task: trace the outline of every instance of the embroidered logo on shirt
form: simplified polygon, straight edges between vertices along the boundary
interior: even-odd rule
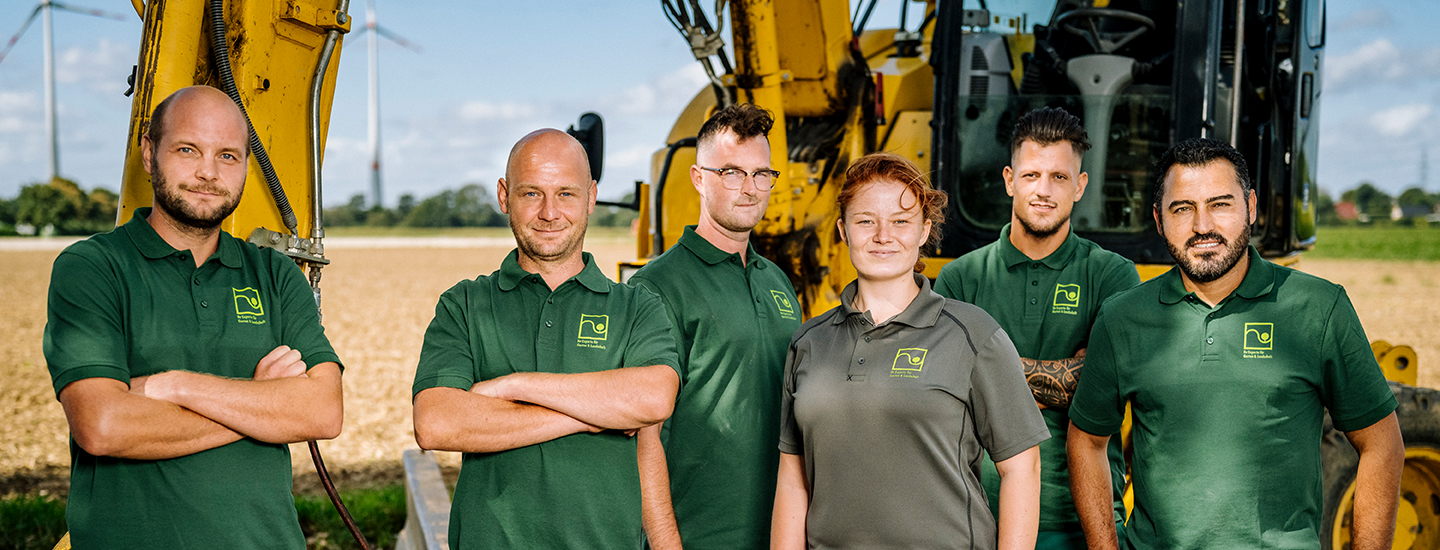
[[[793,303],[783,291],[777,290],[770,290],[771,294],[775,301],[778,310],[783,318],[795,320]]]
[[[607,338],[609,325],[608,320],[608,315],[600,315],[582,314],[577,337],[577,346],[606,349],[604,343]]]
[[[890,377],[919,378],[919,374],[923,368],[925,359],[929,350],[922,348],[902,348],[898,350],[892,365]]]
[[[264,311],[258,290],[251,288],[232,288],[232,293],[235,305],[235,310],[237,317],[237,322],[249,324],[265,324]]]
[[[1274,330],[1273,323],[1244,323],[1244,335],[1242,356],[1246,358],[1271,358],[1269,351],[1273,350],[1274,338]]]
[[[1052,308],[1052,313],[1059,313],[1073,315],[1078,314],[1079,300],[1081,289],[1080,284],[1057,284],[1055,290]]]

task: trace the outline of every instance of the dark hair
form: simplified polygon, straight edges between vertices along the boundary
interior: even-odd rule
[[[930,234],[925,246],[934,247],[941,240],[941,226],[944,222],[944,209],[949,197],[943,192],[933,188],[927,176],[909,159],[893,153],[881,152],[865,155],[849,166],[837,199],[840,217],[844,218],[847,206],[864,186],[880,180],[891,180],[902,184],[917,197],[923,219],[931,223]],[[922,271],[925,267],[923,262],[917,262],[915,271]]]
[[[724,108],[713,114],[701,127],[697,135],[697,145],[710,142],[717,135],[727,129],[735,133],[741,142],[753,138],[767,136],[774,123],[774,118],[770,112],[749,103],[737,103]]]
[[[1235,149],[1226,143],[1206,138],[1191,138],[1172,147],[1162,154],[1156,165],[1153,189],[1153,206],[1157,211],[1161,209],[1164,182],[1169,171],[1174,165],[1187,166],[1202,166],[1219,159],[1227,160],[1234,169],[1237,181],[1246,196],[1253,188],[1244,157]]]
[[[164,119],[172,102],[179,93],[172,93],[160,102],[154,109],[150,119],[146,134],[154,145],[158,147],[161,141],[165,127]]]
[[[1069,142],[1077,155],[1082,155],[1091,148],[1087,132],[1079,119],[1061,108],[1040,108],[1026,113],[1016,123],[1010,146],[1010,153],[1012,157],[1018,152],[1025,141],[1032,141],[1042,146],[1047,146],[1062,142]]]

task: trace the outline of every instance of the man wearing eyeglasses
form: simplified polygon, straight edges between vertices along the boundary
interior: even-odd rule
[[[665,423],[642,429],[638,435],[644,526],[649,547],[701,549],[767,548],[778,457],[779,398],[783,364],[790,337],[800,324],[800,311],[791,283],[777,265],[758,255],[750,242],[751,231],[764,216],[772,187],[780,173],[772,169],[768,132],[775,121],[768,112],[749,104],[737,104],[718,111],[703,124],[697,137],[696,164],[690,168],[691,180],[702,200],[698,224],[687,227],[676,245],[638,271],[628,282],[657,292],[668,308],[680,357],[682,384],[672,416]]]

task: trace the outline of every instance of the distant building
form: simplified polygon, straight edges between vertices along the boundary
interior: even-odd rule
[[[1359,221],[1363,214],[1359,212],[1359,210],[1354,202],[1350,201],[1342,201],[1335,204],[1335,211],[1338,218],[1345,221]]]
[[[1396,204],[1392,206],[1390,215],[1391,219],[1397,221],[1403,219],[1422,217],[1426,217],[1435,213],[1434,208],[1423,205],[1402,205]]]

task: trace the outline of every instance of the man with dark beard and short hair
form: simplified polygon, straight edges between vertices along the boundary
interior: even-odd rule
[[[71,431],[72,472],[65,517],[74,548],[306,548],[294,505],[288,443],[337,437],[342,423],[341,368],[321,326],[313,294],[301,271],[283,254],[247,243],[217,229],[241,200],[248,164],[248,124],[238,107],[221,91],[198,85],[178,91],[160,103],[140,144],[145,169],[153,176],[154,208],[139,208],[126,225],[68,247],[55,261],[49,293],[43,352]]]
[[[513,148],[496,192],[502,211],[507,214],[518,245],[492,274],[458,283],[440,297],[434,318],[427,329],[412,388],[415,437],[421,448],[464,452],[451,510],[448,544],[455,550],[557,548],[634,549],[641,538],[641,491],[635,431],[668,418],[680,385],[674,344],[662,301],[649,290],[614,283],[603,275],[590,254],[582,252],[586,223],[596,204],[596,190],[584,149],[575,139],[558,130],[546,129],[527,134]]]
[[[1070,492],[1065,439],[1069,422],[1067,409],[1085,362],[1085,350],[1093,321],[1103,301],[1140,283],[1132,262],[1073,233],[1070,213],[1085,191],[1089,176],[1080,170],[1083,153],[1089,149],[1088,135],[1079,119],[1059,108],[1042,108],[1030,112],[1018,119],[1011,142],[1011,163],[1002,172],[1012,203],[1011,223],[1001,229],[999,239],[946,265],[936,280],[934,290],[942,296],[971,303],[988,312],[1009,335],[1021,357],[1027,380],[1052,437],[1041,443],[1041,507],[1036,549],[1085,548],[1084,537]],[[1123,525],[1123,458],[1118,440],[1109,449],[1113,479],[1112,501],[1117,529]],[[997,469],[988,454],[983,457],[982,478],[993,513],[998,513],[1000,483]]]
[[[1132,479],[1136,504],[1126,527],[1125,548],[1266,548],[1319,549],[1322,511],[1320,437],[1325,411],[1359,452],[1352,525],[1354,550],[1390,548],[1404,451],[1396,417],[1396,402],[1374,358],[1353,307],[1340,285],[1265,261],[1249,243],[1250,227],[1256,219],[1256,198],[1243,157],[1232,147],[1214,140],[1196,139],[1180,143],[1162,155],[1157,167],[1153,216],[1178,267],[1104,303],[1091,333],[1084,372],[1071,407],[1068,446],[1073,490],[1090,548],[1116,548],[1106,450],[1108,439],[1120,431],[1127,403],[1134,406]]]

